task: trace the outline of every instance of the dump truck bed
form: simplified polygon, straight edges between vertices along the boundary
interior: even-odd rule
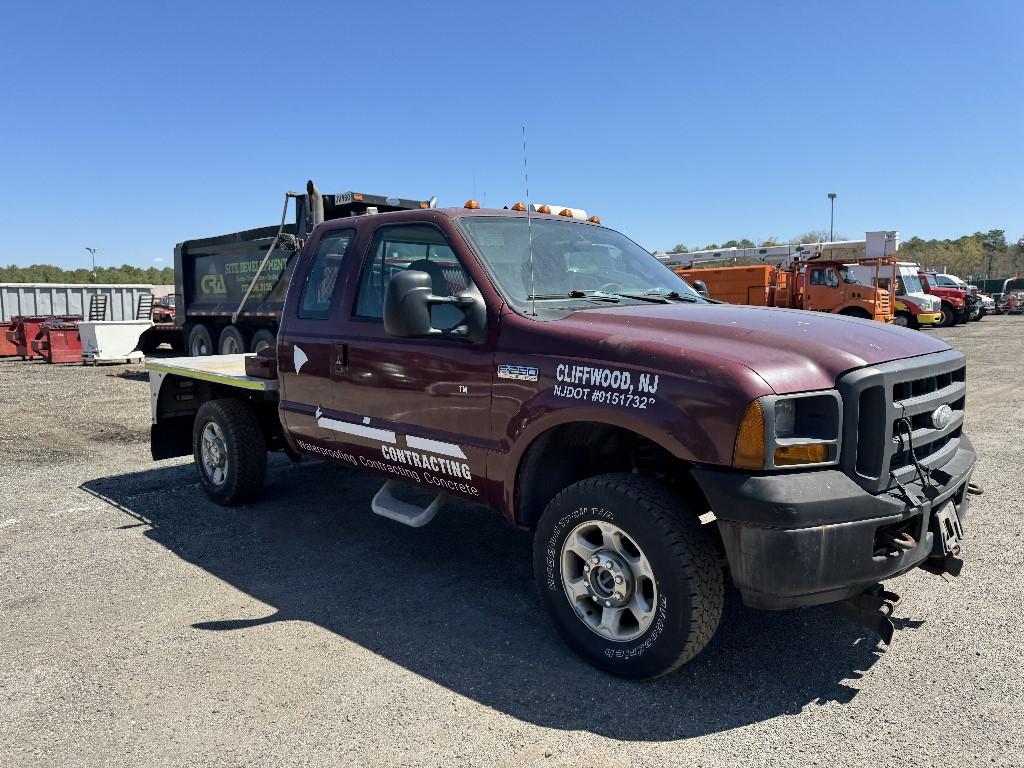
[[[245,371],[245,358],[253,355],[236,354],[198,357],[158,358],[147,358],[145,368],[152,373],[167,374],[245,389],[267,392],[276,392],[278,388],[278,380],[259,378],[247,375]]]

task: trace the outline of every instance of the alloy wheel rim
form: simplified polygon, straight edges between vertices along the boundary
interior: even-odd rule
[[[652,568],[644,552],[624,530],[607,521],[588,521],[579,525],[569,533],[561,549],[560,572],[565,594],[578,618],[593,632],[605,639],[617,642],[628,642],[644,634],[654,621],[657,603],[657,585]]]
[[[201,435],[200,447],[202,468],[208,479],[215,485],[223,485],[226,479],[228,468],[228,460],[225,442],[223,433],[217,424],[211,421],[206,424]]]

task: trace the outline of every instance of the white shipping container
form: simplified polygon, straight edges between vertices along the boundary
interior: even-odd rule
[[[134,320],[140,295],[152,293],[153,286],[146,284],[66,284],[44,283],[0,283],[0,322],[8,322],[13,316],[66,315],[79,315],[88,318],[90,296],[99,294],[108,296],[105,320]]]

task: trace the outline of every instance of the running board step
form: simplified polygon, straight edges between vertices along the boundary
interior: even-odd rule
[[[371,510],[376,514],[412,527],[422,527],[431,521],[443,505],[448,497],[443,493],[439,493],[427,507],[423,508],[396,498],[392,493],[392,488],[397,481],[387,480],[371,500]]]

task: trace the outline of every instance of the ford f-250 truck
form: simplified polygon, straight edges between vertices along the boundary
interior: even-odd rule
[[[828,603],[891,639],[894,596],[879,583],[919,567],[947,577],[956,576],[976,454],[964,431],[965,357],[941,341],[906,329],[843,316],[708,302],[636,243],[571,209],[482,210],[472,201],[465,207],[362,215],[318,224],[298,256],[276,339],[276,373],[256,375],[243,356],[150,360],[154,459],[193,454],[201,486],[219,503],[236,504],[257,498],[270,449],[378,474],[386,480],[371,504],[374,511],[412,526],[427,523],[450,495],[489,504],[514,524],[534,531],[534,571],[541,601],[564,640],[591,664],[620,676],[648,679],[672,671],[703,650],[720,622],[726,583],[734,584],[749,607],[777,609]],[[400,482],[437,494],[429,504],[400,499]]]

